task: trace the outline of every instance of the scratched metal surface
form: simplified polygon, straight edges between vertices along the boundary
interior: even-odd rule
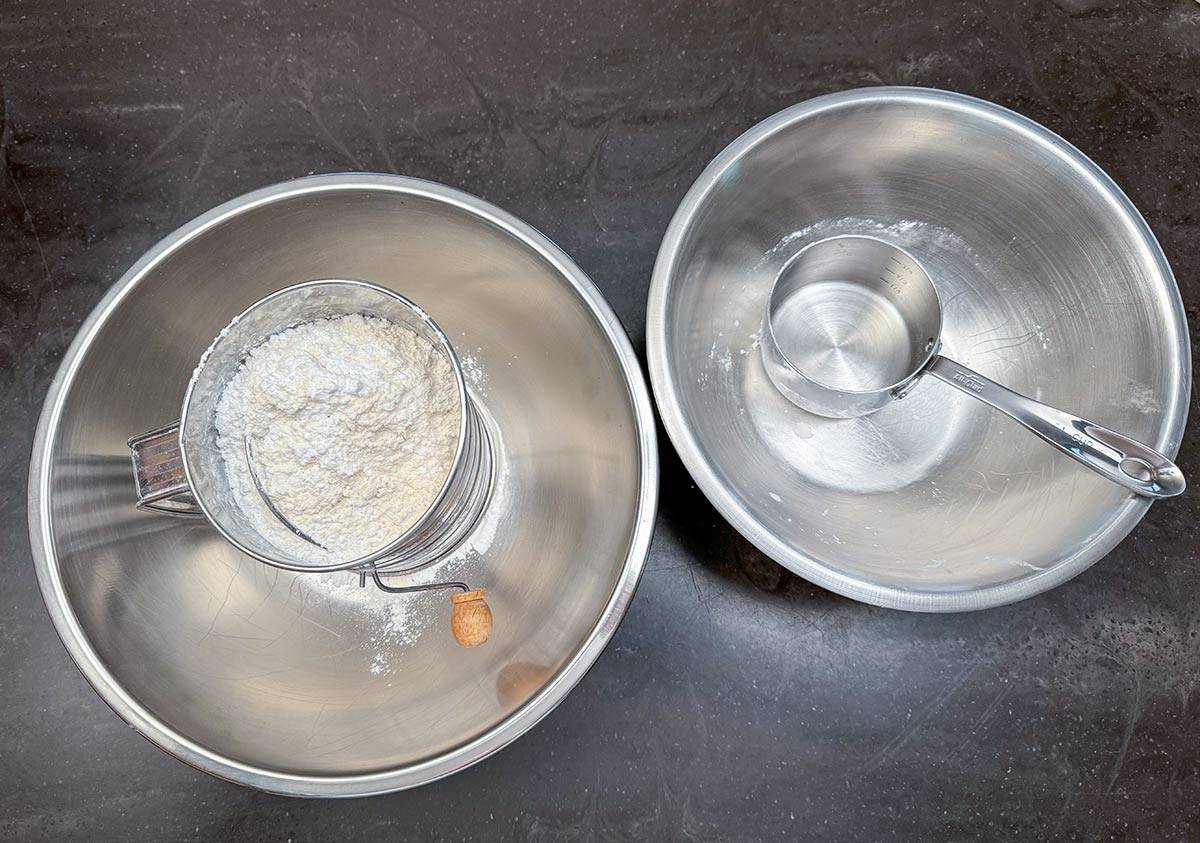
[[[175,839],[373,837],[534,839],[993,836],[1195,838],[1200,832],[1200,736],[1195,689],[1200,678],[1200,531],[1195,494],[1154,506],[1136,531],[1106,559],[1065,586],[1022,604],[971,615],[914,616],[858,605],[805,584],[757,553],[714,513],[663,442],[663,505],[649,567],[629,616],[591,674],[546,721],[501,754],[449,780],[411,792],[350,803],[285,800],[244,790],[197,773],[152,748],[112,715],[75,671],[45,616],[30,563],[24,513],[26,463],[38,406],[67,341],[109,284],[161,235],[224,198],[312,170],[375,169],[432,178],[483,196],[538,226],[574,256],[606,294],[641,351],[650,267],[667,220],[693,178],[723,145],[760,118],[815,94],[871,83],[937,85],[1013,107],[1061,134],[1106,168],[1143,212],[1175,269],[1194,332],[1200,300],[1200,142],[1200,7],[1192,0],[1143,4],[1037,0],[1017,6],[958,2],[674,4],[649,14],[633,1],[365,4],[320,10],[274,2],[175,9],[154,3],[88,7],[50,0],[0,7],[0,161],[0,430],[4,433],[0,544],[0,673],[6,702],[0,725],[0,837],[20,839],[147,835]],[[1194,477],[1200,463],[1186,438],[1179,462]]]

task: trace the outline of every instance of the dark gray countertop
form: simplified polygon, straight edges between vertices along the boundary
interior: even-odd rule
[[[1105,0],[641,3],[630,0],[304,4],[273,2],[91,4],[11,1],[0,6],[0,434],[0,689],[0,838],[319,838],[379,836],[500,839],[1054,836],[1196,839],[1200,834],[1200,510],[1196,493],[1154,506],[1140,527],[1103,562],[1058,590],[1011,607],[957,616],[910,615],[863,606],[811,587],[763,557],[729,528],[695,489],[665,438],[660,518],[646,573],[626,620],[593,670],[553,714],[505,751],[451,779],[407,793],[355,801],[304,801],[263,795],[204,776],[163,754],[115,718],[75,670],[46,616],[30,560],[25,511],[26,468],[39,404],[68,341],[103,291],[154,241],[203,210],[250,189],[311,172],[379,169],[429,178],[478,194],[537,226],[570,253],[604,291],[642,354],[646,292],[659,237],[690,182],[721,147],[759,119],[815,94],[872,84],[922,84],[978,95],[1018,110],[1060,133],[1105,168],[1143,211],[1176,271],[1194,333],[1200,318],[1200,5],[1194,0],[1121,4]],[[1198,451],[1186,442],[1179,461],[1189,476],[1200,477]]]

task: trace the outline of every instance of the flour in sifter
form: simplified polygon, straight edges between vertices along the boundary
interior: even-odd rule
[[[409,329],[380,318],[350,315],[307,322],[275,334],[252,350],[224,389],[216,413],[217,438],[236,502],[258,532],[293,557],[319,565],[352,560],[385,546],[414,524],[436,497],[450,470],[457,446],[460,419],[457,386],[451,364],[442,351]],[[316,547],[293,534],[264,506],[248,471],[246,440],[251,441],[256,472],[270,500],[288,520],[322,546]]]

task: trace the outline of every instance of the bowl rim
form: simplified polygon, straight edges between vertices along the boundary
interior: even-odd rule
[[[727,172],[743,156],[776,133],[818,115],[857,105],[909,103],[966,112],[989,122],[999,124],[1040,145],[1074,169],[1125,221],[1165,280],[1173,315],[1174,344],[1178,353],[1178,385],[1166,408],[1154,448],[1173,460],[1182,440],[1191,393],[1190,345],[1184,308],[1172,271],[1148,224],[1125,194],[1099,166],[1063,138],[1038,123],[1000,105],[963,94],[932,88],[901,86],[875,86],[822,95],[784,109],[751,127],[720,152],[694,182],[673,216],[665,234],[654,265],[648,301],[646,328],[648,366],[652,387],[664,427],[688,471],[709,500],[731,525],[762,552],[802,577],[833,592],[869,604],[909,611],[946,612],[979,610],[1012,603],[1053,588],[1081,573],[1113,549],[1141,520],[1152,501],[1133,495],[1117,510],[1106,528],[1052,567],[1017,580],[983,588],[954,591],[921,590],[882,585],[832,569],[815,558],[790,547],[757,520],[721,480],[696,439],[681,406],[667,346],[667,311],[671,298],[671,284],[682,245],[694,218]]]
[[[55,629],[80,671],[101,697],[122,719],[160,748],[189,765],[220,778],[275,794],[315,797],[349,797],[375,795],[414,787],[446,777],[486,758],[529,730],[558,705],[598,658],[624,616],[642,574],[649,549],[657,505],[659,472],[656,429],[649,392],[628,336],[598,288],[561,248],[533,227],[478,197],[435,182],[385,173],[331,173],[281,182],[238,196],[198,216],[164,237],[132,265],[99,301],[77,331],[49,387],[36,430],[29,469],[27,511],[31,550],[39,586]],[[628,547],[621,571],[605,605],[583,643],[539,691],[516,710],[470,740],[417,763],[371,773],[338,775],[306,775],[255,766],[206,748],[173,729],[137,701],[108,670],[90,644],[66,597],[56,554],[49,506],[50,446],[56,438],[65,403],[81,363],[101,327],[146,276],[169,255],[203,233],[229,219],[254,208],[311,193],[354,190],[381,191],[417,197],[451,205],[494,226],[538,254],[572,287],[606,336],[620,365],[634,418],[639,456],[638,492]]]

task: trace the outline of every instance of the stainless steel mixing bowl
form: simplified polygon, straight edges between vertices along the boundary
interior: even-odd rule
[[[787,109],[743,134],[708,167],[685,198],[664,239],[654,271],[647,323],[650,372],[664,423],[683,460],[707,496],[738,530],[779,563],[822,586],[866,602],[911,610],[948,611],[995,606],[1041,592],[1084,570],[1119,542],[1146,512],[1149,502],[1095,475],[1021,430],[1010,420],[932,378],[921,379],[906,397],[863,418],[828,420],[790,404],[766,376],[758,347],[764,309],[777,273],[807,245],[834,235],[872,235],[904,248],[930,272],[944,309],[942,335],[944,353],[1015,390],[1126,433],[1172,458],[1182,438],[1190,387],[1190,353],[1182,304],[1165,258],[1142,218],[1107,176],[1064,140],[1016,113],[969,97],[926,89],[874,88],[822,97]]]
[[[80,669],[117,713],[162,748],[202,770],[255,787],[288,794],[345,796],[383,792],[431,781],[477,761],[529,729],[573,687],[611,637],[632,596],[650,541],[657,487],[657,462],[651,409],[636,359],[618,322],[588,279],[558,248],[525,224],[480,200],[428,182],[383,175],[340,175],[303,179],[248,194],[208,213],[163,240],[124,275],[85,322],[49,390],[35,441],[29,488],[30,530],[37,572],[51,618]],[[193,366],[222,325],[257,299],[288,284],[316,277],[366,278],[418,301],[448,334],[470,371],[481,372],[475,390],[494,434],[499,469],[485,536],[477,537],[458,577],[486,588],[497,621],[489,644],[466,652],[444,633],[444,597],[429,597],[437,630],[406,644],[380,642],[377,603],[366,606],[333,597],[306,574],[276,570],[240,553],[208,525],[135,511],[125,437],[176,415]],[[385,595],[369,586],[377,601],[420,599]]]

